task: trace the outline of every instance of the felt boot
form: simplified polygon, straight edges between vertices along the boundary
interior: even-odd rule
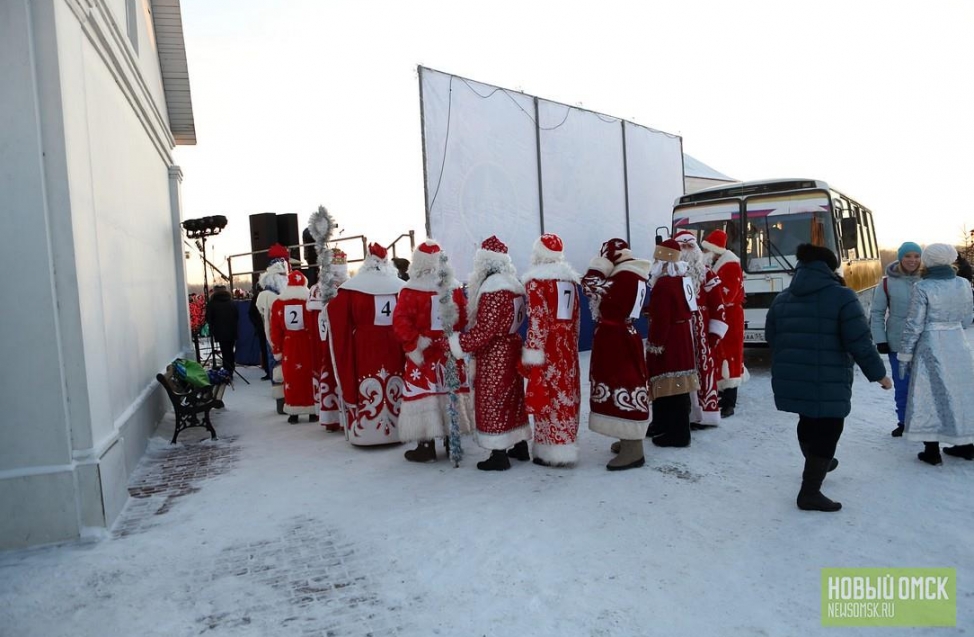
[[[484,471],[504,471],[509,469],[511,465],[507,453],[503,450],[492,450],[490,457],[486,460],[477,463],[477,469]]]
[[[617,456],[610,461],[606,466],[607,470],[612,471],[618,471],[636,468],[644,466],[645,460],[642,440],[620,440],[620,450]]]
[[[431,462],[437,459],[435,447],[435,441],[422,441],[418,443],[416,448],[405,452],[404,456],[407,461],[422,463]]]
[[[821,493],[821,486],[828,471],[832,459],[806,456],[801,488],[796,501],[798,508],[809,511],[835,512],[841,509],[841,503],[834,502]]]

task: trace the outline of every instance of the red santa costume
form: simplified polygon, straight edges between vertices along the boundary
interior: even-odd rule
[[[292,424],[298,422],[298,414],[309,414],[309,420],[317,419],[313,387],[314,363],[317,329],[312,312],[306,308],[309,292],[306,278],[300,271],[294,270],[288,276],[288,285],[273,303],[271,314],[271,340],[274,359],[281,363],[284,382],[284,410]]]
[[[436,437],[448,438],[450,425],[449,405],[450,397],[446,379],[448,345],[445,339],[441,314],[443,306],[438,296],[441,275],[448,277],[456,318],[452,330],[461,331],[466,323],[466,301],[461,287],[447,264],[441,265],[441,247],[434,240],[427,240],[414,251],[408,271],[409,278],[400,293],[393,317],[393,328],[406,354],[404,381],[405,386],[399,421],[400,441],[418,441],[417,448],[406,452],[406,460],[421,462],[436,460],[434,441]],[[470,395],[462,360],[458,360],[456,365],[461,387],[457,393],[457,411],[461,433],[470,433],[472,420]]]
[[[365,446],[399,442],[398,419],[403,391],[403,352],[393,332],[392,317],[403,282],[387,258],[387,250],[376,244],[370,244],[368,255],[356,275],[340,286],[337,295],[326,307],[330,331],[330,345],[339,391],[345,410],[346,433],[352,445]]]
[[[672,238],[656,246],[651,274],[651,291],[648,309],[649,319],[649,330],[646,348],[646,358],[650,390],[653,402],[653,443],[658,446],[686,447],[690,445],[690,394],[697,391],[698,385],[691,329],[691,304],[694,299],[693,287],[687,276],[687,264],[681,261],[681,248]]]
[[[518,330],[525,317],[524,288],[517,278],[515,268],[507,252],[507,246],[493,236],[483,242],[474,259],[474,272],[470,274],[469,331],[452,334],[449,341],[454,356],[459,359],[466,354],[472,354],[476,365],[473,377],[475,416],[478,444],[492,451],[490,458],[476,465],[480,470],[504,470],[510,467],[506,449],[515,445],[519,459],[526,459],[527,445],[531,432],[524,402],[523,381],[516,368],[521,357],[522,340]]]
[[[737,255],[726,247],[727,234],[720,230],[713,230],[700,245],[712,259],[716,257],[711,267],[720,280],[724,301],[725,315],[728,329],[715,351],[715,363],[722,418],[733,415],[737,397],[737,389],[747,377],[743,359],[744,331],[744,277],[740,261]]]
[[[337,292],[337,288],[348,279],[346,254],[337,247],[328,252],[328,260],[323,260],[319,257],[322,268],[319,274],[319,281],[312,287],[307,307],[316,313],[318,339],[315,392],[319,419],[320,423],[329,431],[341,431],[342,406],[338,391],[330,349],[329,329],[326,308]]]
[[[697,242],[695,235],[683,229],[672,237],[681,246],[681,259],[688,264],[688,274],[697,293],[696,306],[693,310],[692,323],[697,370],[700,387],[692,402],[691,423],[705,427],[719,426],[720,414],[715,361],[713,351],[728,329],[724,311],[723,296],[719,277],[706,265],[704,256]]]
[[[534,463],[545,466],[571,466],[577,461],[578,453],[576,442],[579,423],[580,384],[578,356],[579,321],[578,276],[564,257],[562,240],[555,234],[544,234],[535,242],[532,255],[532,267],[522,276],[527,298],[528,332],[521,360],[527,372],[526,408],[534,417]]]
[[[273,244],[268,251],[269,264],[266,270],[259,276],[258,284],[262,289],[255,302],[262,319],[269,350],[266,354],[273,361],[273,350],[271,330],[271,314],[273,305],[279,294],[287,285],[287,276],[290,271],[289,262],[290,255],[287,249],[279,244]],[[282,368],[275,362],[272,371],[272,397],[278,402],[278,413],[284,414],[283,407],[284,398]]]
[[[650,402],[647,384],[647,373],[641,338],[633,324],[641,313],[647,289],[646,284],[651,266],[650,262],[632,257],[628,244],[623,239],[611,239],[604,244],[600,255],[593,259],[582,281],[583,291],[589,299],[595,326],[590,364],[590,380],[591,386],[589,427],[592,431],[620,439],[619,455],[606,466],[610,471],[641,467],[644,463],[642,442],[648,426]]]

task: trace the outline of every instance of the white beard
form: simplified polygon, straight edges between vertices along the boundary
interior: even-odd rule
[[[681,249],[681,260],[687,264],[688,273],[695,285],[698,289],[705,282],[707,267],[706,258],[700,247],[690,249]]]

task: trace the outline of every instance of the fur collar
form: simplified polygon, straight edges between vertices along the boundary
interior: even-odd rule
[[[731,250],[725,250],[714,262],[711,267],[715,272],[728,263],[740,263],[740,259]]]
[[[309,288],[302,286],[286,286],[278,296],[277,299],[282,301],[295,300],[307,301],[309,294]]]
[[[476,321],[478,307],[481,296],[488,293],[503,291],[508,291],[520,295],[524,295],[525,291],[523,286],[514,275],[508,272],[498,272],[488,276],[481,284],[473,295],[468,304],[469,321],[471,328]]]
[[[402,289],[408,289],[426,292],[439,292],[438,277],[423,277],[416,279],[411,278],[406,282]],[[455,278],[450,285],[450,289],[455,289],[461,287],[460,283]]]
[[[610,277],[621,272],[631,272],[636,274],[646,281],[649,277],[652,265],[650,261],[641,259],[632,259],[618,264],[612,270]]]
[[[392,274],[385,271],[367,270],[360,270],[356,275],[341,285],[340,290],[356,291],[374,295],[398,294],[405,282],[398,278],[397,274]]]
[[[580,280],[579,274],[575,271],[567,261],[555,261],[557,262],[540,263],[529,268],[522,277],[522,281],[525,285],[531,280],[554,280],[571,281],[577,284]]]

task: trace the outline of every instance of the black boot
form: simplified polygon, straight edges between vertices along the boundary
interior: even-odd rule
[[[924,451],[918,453],[918,459],[928,464],[936,466],[942,464],[942,459],[939,447],[939,442],[924,442]]]
[[[967,444],[965,445],[960,445],[944,448],[943,452],[954,457],[962,458],[968,460],[974,460],[974,444]]]
[[[318,422],[319,419],[317,415],[313,414],[312,414],[310,415],[309,416],[309,422]]]
[[[665,433],[662,423],[657,424],[657,420],[649,424],[646,434],[646,438],[653,438],[657,436],[661,435]]]
[[[415,449],[406,451],[404,455],[406,461],[422,463],[436,461],[437,457],[435,447],[435,441],[420,441]]]
[[[796,502],[799,509],[811,511],[834,512],[841,509],[841,503],[834,502],[821,493],[820,488],[833,459],[813,457],[806,457],[801,488]]]
[[[719,401],[721,418],[727,418],[734,415],[736,405],[738,388],[736,387],[725,389],[721,394],[720,403]]]
[[[299,421],[299,416],[294,414],[293,414],[288,417],[287,423],[292,424],[297,424]]]
[[[510,461],[506,452],[502,450],[493,450],[490,456],[487,460],[483,461],[477,463],[477,469],[484,471],[504,471],[510,468]]]
[[[507,456],[521,461],[526,461],[530,460],[530,455],[527,441],[520,441],[510,449],[507,452]]]
[[[904,432],[904,428],[905,428],[903,423],[898,423],[895,429],[891,433],[892,437],[902,437]]]
[[[827,471],[831,472],[836,469],[839,463],[838,458],[833,457],[830,462]],[[800,441],[799,441],[801,452],[802,450],[803,457],[808,458],[808,452],[806,444]]]

